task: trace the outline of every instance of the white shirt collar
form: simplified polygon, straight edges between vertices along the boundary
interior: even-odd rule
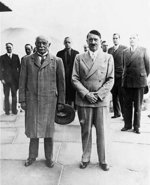
[[[7,53],[7,54],[11,59],[12,57],[12,53]]]
[[[97,56],[99,51],[100,50],[97,50],[94,52],[90,50],[88,50],[91,58],[92,58],[94,61]]]
[[[136,50],[137,46],[134,47],[134,48],[130,46],[130,51],[133,52]]]
[[[43,57],[48,55],[48,51],[43,54],[43,55],[38,52],[37,51],[38,56]]]
[[[119,47],[119,45],[115,46],[114,44],[114,50],[117,50]]]

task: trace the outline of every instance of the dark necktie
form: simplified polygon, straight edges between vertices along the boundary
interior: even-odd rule
[[[41,66],[43,64],[46,57],[47,56],[42,56],[41,59]]]
[[[67,51],[67,64],[71,63],[70,62],[70,54],[68,49]]]
[[[12,59],[11,54],[8,55],[8,56],[10,60]]]
[[[43,64],[47,56],[47,53],[43,55],[42,55],[38,53],[38,55],[40,58],[41,66]]]

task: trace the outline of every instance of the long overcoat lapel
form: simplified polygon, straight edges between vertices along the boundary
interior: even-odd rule
[[[113,50],[113,55],[115,59],[115,56],[119,53],[120,49],[120,45],[117,50],[114,50],[114,46],[113,48],[114,52]]]
[[[139,52],[140,54],[139,46],[138,49],[137,47],[133,53],[132,54],[130,48],[126,51],[127,55],[126,53],[126,65],[128,66],[133,62],[136,57]]]
[[[50,64],[50,63],[52,59],[49,54],[48,54],[44,62],[41,66],[41,69],[45,67]]]
[[[10,63],[12,59],[10,59],[10,58],[6,53],[5,56],[7,63],[9,62]],[[13,59],[13,55],[12,53],[12,57]]]
[[[133,61],[136,57],[140,55],[141,52],[139,47],[137,47],[133,53],[131,55],[131,61]]]
[[[39,58],[37,54],[36,53],[32,55],[32,59],[35,65],[40,68],[41,67],[41,63]]]
[[[49,65],[52,59],[49,54],[47,56],[45,60],[41,66],[41,62],[37,54],[35,53],[32,57],[33,60],[36,66],[42,69],[43,68],[48,65]]]

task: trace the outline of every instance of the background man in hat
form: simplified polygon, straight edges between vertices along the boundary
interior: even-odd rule
[[[73,71],[72,78],[72,82],[77,91],[76,102],[78,114],[79,119],[81,127],[82,144],[83,152],[82,159],[80,164],[80,168],[86,168],[90,161],[92,141],[92,125],[95,125],[96,130],[97,142],[97,149],[100,167],[106,171],[110,169],[107,163],[106,146],[106,132],[108,112],[109,94],[114,82],[114,63],[112,55],[103,52],[101,48],[101,35],[97,30],[93,30],[88,33],[87,38],[87,42],[89,47],[89,51],[85,53],[76,56]]]
[[[10,92],[11,90],[12,102],[12,112],[13,114],[17,114],[17,92],[19,85],[20,64],[20,61],[19,56],[13,53],[13,44],[11,43],[6,43],[6,47],[7,53],[1,56],[0,59],[0,79],[3,85],[4,93],[4,100],[5,110],[5,114],[8,115],[10,114],[10,103],[9,98]]]
[[[139,39],[137,34],[134,34],[130,36],[130,47],[123,51],[123,62],[124,66],[122,84],[124,88],[124,99],[125,97],[124,106],[124,120],[125,124],[121,131],[126,131],[132,128],[132,121],[133,119],[133,123],[134,131],[135,133],[140,134],[139,128],[140,128],[141,111],[143,98],[144,90],[147,85],[147,76],[149,75],[150,71],[150,59],[148,54],[146,48],[138,46]],[[134,114],[133,112],[134,109]]]
[[[66,89],[66,101],[65,103],[70,105],[74,107],[75,101],[75,90],[71,82],[72,71],[75,57],[79,52],[73,49],[72,48],[72,41],[70,37],[66,37],[64,40],[64,43],[65,49],[62,50],[57,53],[57,56],[61,58],[63,61],[64,66],[65,70]]]
[[[123,117],[124,111],[123,93],[122,84],[122,77],[123,69],[122,56],[123,50],[127,48],[126,46],[120,44],[120,35],[118,33],[114,33],[113,36],[113,40],[114,46],[108,49],[108,53],[113,55],[114,60],[115,72],[115,80],[114,85],[111,91],[112,93],[113,106],[114,112],[114,116],[112,116],[112,118],[116,118],[121,116],[121,112]]]
[[[44,138],[44,144],[46,163],[47,167],[53,167],[54,164],[52,160],[53,156],[53,139],[54,127],[55,111],[57,107],[58,110],[62,109],[65,102],[65,84],[64,69],[62,60],[50,54],[48,50],[49,45],[48,39],[43,36],[38,36],[35,43],[37,50],[35,53],[24,58],[25,62],[22,62],[20,78],[19,91],[19,102],[21,103],[21,107],[25,110],[25,132],[26,136],[30,138],[29,153],[29,158],[25,161],[25,166],[29,166],[35,161],[38,154],[39,138]]]

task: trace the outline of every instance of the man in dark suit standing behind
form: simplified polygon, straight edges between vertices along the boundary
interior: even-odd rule
[[[138,44],[138,34],[134,34],[130,36],[130,48],[124,50],[123,55],[123,60],[124,68],[123,75],[122,84],[124,88],[125,101],[124,102],[125,106],[124,107],[124,120],[125,124],[121,131],[126,131],[132,128],[133,106],[134,108],[134,115],[133,122],[134,132],[138,134],[140,134],[139,128],[140,128],[141,111],[142,103],[143,99],[144,89],[147,85],[147,76],[149,75],[150,71],[150,59],[145,48],[143,47],[139,47]]]
[[[75,105],[75,90],[71,82],[72,71],[75,57],[79,52],[75,50],[74,51],[71,47],[72,42],[70,37],[66,37],[64,40],[64,42],[65,48],[57,53],[57,56],[61,58],[63,61],[65,71],[66,87],[66,98],[65,103],[66,103],[74,107]]]
[[[4,99],[5,111],[6,115],[9,115],[10,113],[10,106],[9,97],[10,91],[11,89],[12,101],[12,112],[13,114],[17,114],[17,92],[19,84],[20,65],[20,60],[18,56],[18,55],[12,53],[13,48],[13,44],[11,43],[6,43],[6,47],[7,53],[1,56],[0,59],[0,79],[3,85],[4,91]]]
[[[114,116],[112,116],[112,118],[116,118],[121,116],[121,113],[124,114],[123,101],[123,91],[121,86],[122,80],[123,66],[121,57],[122,57],[123,50],[127,48],[128,47],[119,44],[120,39],[120,35],[118,33],[114,33],[113,36],[113,40],[114,46],[110,48],[109,47],[108,53],[113,55],[114,60],[115,72],[115,82],[111,92],[112,92],[113,107],[114,111]]]

